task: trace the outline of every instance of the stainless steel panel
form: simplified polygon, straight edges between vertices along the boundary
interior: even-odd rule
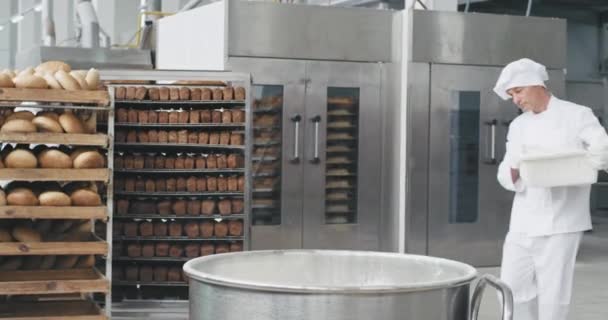
[[[230,0],[228,0],[228,56],[240,56],[297,59],[356,61],[390,61],[392,11],[384,10],[373,10],[357,8],[343,8],[323,6],[311,6]]]
[[[425,63],[409,63],[408,70],[407,125],[406,155],[408,164],[406,176],[406,194],[404,195],[406,200],[405,251],[409,253],[422,254],[427,254],[428,199],[429,195],[428,183],[429,167],[429,137],[430,71],[430,65]]]
[[[291,125],[290,117],[295,114],[304,115],[304,100],[305,88],[303,80],[305,76],[305,63],[300,61],[267,59],[243,58],[231,58],[228,62],[232,70],[238,70],[251,73],[253,85],[280,85],[284,87],[283,108],[283,129],[282,138],[283,144],[281,173],[282,171],[281,190],[281,225],[251,225],[251,248],[255,250],[302,248],[302,197],[303,187],[301,162],[297,163],[288,161],[292,156],[292,142],[295,138]],[[301,126],[299,137],[299,145],[303,146],[304,139],[303,126]]]
[[[605,120],[606,115],[604,113],[604,84],[602,80],[594,81],[570,81],[566,81],[566,88],[567,94],[564,98],[575,103],[583,105],[593,109],[595,114]]]
[[[104,48],[87,48],[65,47],[46,47],[36,47],[24,52],[19,52],[16,56],[16,67],[23,68],[34,65],[38,65],[42,62],[56,60],[67,62],[73,69],[88,69],[93,67],[99,69],[145,69],[149,70],[153,69],[151,50],[130,49],[126,50],[120,50]]]
[[[381,169],[379,165],[382,161],[381,146],[381,119],[382,109],[380,97],[380,67],[376,64],[325,62],[309,62],[307,69],[307,76],[311,80],[307,87],[306,112],[306,131],[304,173],[304,233],[303,248],[357,249],[362,250],[379,250],[379,237],[381,177]],[[326,144],[327,97],[328,87],[358,88],[360,93],[359,102],[359,115],[357,187],[357,222],[352,224],[325,224],[325,191],[326,181],[325,174],[326,156],[325,152]],[[319,135],[320,160],[317,164],[309,161],[314,153],[314,124],[310,119],[321,115],[321,123]]]
[[[549,68],[566,68],[566,21],[561,19],[488,14],[451,12],[419,10],[411,10],[411,29],[412,61],[417,62],[449,63],[460,64],[501,66],[518,59],[526,57],[542,63]]]
[[[496,134],[493,141],[489,126],[483,125],[490,121],[502,122],[498,101],[500,99],[493,93],[492,88],[500,72],[500,68],[467,66],[431,65],[431,72],[429,190],[428,254],[460,260],[478,266],[488,266],[500,264],[502,242],[508,228],[511,194],[500,187],[496,180],[497,163],[486,163],[487,159],[493,144],[497,145]],[[476,221],[449,222],[450,202],[450,192],[458,191],[450,183],[454,177],[450,165],[452,160],[451,141],[457,137],[451,137],[452,105],[451,97],[454,91],[478,91],[480,100],[479,119],[479,158],[475,160],[477,168],[477,191],[471,190],[477,196],[475,200],[478,213]]]

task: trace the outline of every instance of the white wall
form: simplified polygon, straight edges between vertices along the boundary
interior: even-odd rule
[[[0,70],[7,68],[11,68],[14,63],[14,50],[16,46],[16,40],[15,33],[13,29],[16,29],[16,26],[12,24],[8,24],[3,31],[0,31]],[[12,0],[10,1],[0,1],[0,22],[3,22],[9,19],[12,14],[17,10],[17,0]]]

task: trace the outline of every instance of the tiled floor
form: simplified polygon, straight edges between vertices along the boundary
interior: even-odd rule
[[[591,233],[585,233],[576,264],[573,296],[568,320],[604,320],[608,319],[608,220],[604,219],[603,221],[597,220],[594,224],[594,231]],[[479,320],[500,319],[498,301],[492,292],[488,287],[480,309]],[[498,275],[499,271],[498,268],[481,268],[478,272]]]

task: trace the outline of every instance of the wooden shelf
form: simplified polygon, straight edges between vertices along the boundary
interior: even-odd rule
[[[71,145],[96,146],[103,147],[107,147],[108,143],[108,136],[104,134],[79,134],[57,133],[42,133],[38,132],[34,133],[5,133],[0,133],[0,141],[4,143],[38,144],[48,144]]]
[[[37,255],[104,255],[108,253],[108,243],[104,241],[83,241],[79,242],[8,242],[0,243],[0,256],[14,256]]]
[[[103,90],[86,90],[72,91],[52,89],[33,89],[11,88],[0,88],[0,101],[29,102],[53,102],[89,104],[93,104],[105,106],[110,103],[110,98],[108,92]]]
[[[107,219],[107,207],[103,206],[97,207],[61,207],[38,206],[0,206],[0,219],[24,219],[28,218],[37,219]]]
[[[101,309],[93,302],[80,300],[72,301],[48,301],[26,302],[13,302],[4,305],[0,305],[0,320],[59,320],[63,319],[68,320],[105,320],[109,319],[103,313]]]
[[[56,169],[46,168],[24,169],[18,169],[7,168],[3,169],[0,169],[0,180],[25,181],[103,181],[105,182],[109,181],[110,170],[106,168],[94,169]]]
[[[109,292],[110,282],[96,270],[92,269],[47,270],[25,271],[0,271],[0,295],[19,295],[42,294],[73,293],[105,293]]]

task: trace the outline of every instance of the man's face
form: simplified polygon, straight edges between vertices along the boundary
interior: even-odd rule
[[[515,87],[506,91],[511,96],[513,101],[523,112],[532,111],[536,107],[538,107],[545,91],[545,88],[541,86],[528,86],[524,87]]]

